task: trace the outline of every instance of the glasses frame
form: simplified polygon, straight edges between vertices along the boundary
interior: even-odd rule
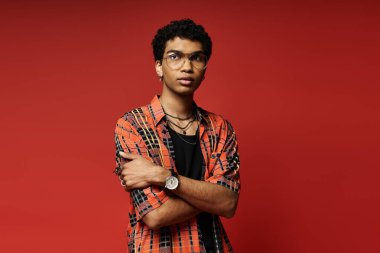
[[[182,63],[178,68],[172,68],[168,63],[168,58],[172,55],[168,55],[162,58],[164,59],[161,60],[165,60],[167,66],[173,70],[177,70],[181,69],[184,65],[187,59],[192,65],[193,66],[200,71],[204,71],[207,67],[208,63],[208,59],[206,55],[202,52],[195,52],[186,54],[179,51],[169,51],[169,53],[173,53],[178,54],[183,56],[181,57],[185,57],[185,58]],[[199,53],[203,54],[205,57],[205,66],[201,69],[200,69],[193,64],[192,60],[190,60],[190,57],[193,55],[199,54]]]

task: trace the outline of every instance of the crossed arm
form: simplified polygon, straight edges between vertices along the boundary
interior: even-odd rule
[[[238,203],[239,176],[238,172],[239,162],[237,151],[237,144],[232,127],[229,125],[230,134],[226,136],[222,147],[218,150],[220,158],[214,165],[213,174],[205,181],[200,181],[188,178],[183,176],[179,176],[179,186],[175,191],[159,192],[165,184],[166,178],[171,175],[169,170],[153,163],[149,158],[142,157],[147,153],[140,151],[147,147],[140,146],[137,153],[135,146],[142,143],[141,139],[136,136],[123,136],[123,132],[120,127],[116,129],[116,139],[119,151],[121,147],[125,152],[119,152],[120,156],[124,158],[119,166],[121,166],[122,170],[119,178],[125,181],[125,190],[132,191],[131,195],[143,191],[156,199],[158,195],[165,196],[159,201],[151,205],[151,203],[143,203],[141,207],[151,206],[155,206],[148,211],[143,212],[138,219],[142,219],[145,224],[152,229],[156,229],[161,227],[183,222],[195,216],[201,212],[208,212],[213,214],[230,218],[234,215]],[[130,138],[136,138],[133,142]],[[226,186],[219,185],[220,182]],[[233,185],[228,185],[230,181]],[[134,201],[134,204],[139,204]]]
[[[160,207],[155,209],[143,216],[144,223],[153,229],[181,222],[193,217],[203,211],[229,218],[233,216],[237,206],[238,198],[238,194],[227,188],[216,184],[192,179],[179,175],[179,186],[176,190],[172,191],[168,198]],[[122,174],[123,178],[126,182],[126,189],[131,190],[139,188],[144,188],[150,185],[164,186],[167,177],[171,174],[169,170],[154,164],[148,160],[138,155],[121,152],[121,156],[130,161],[123,164],[123,169]]]
[[[206,182],[198,181],[200,188],[196,185],[190,186],[193,190],[186,192],[186,190],[191,182],[183,183],[187,181],[197,181],[183,177],[179,180],[181,185],[176,193],[184,199],[175,196],[171,197],[160,207],[150,212],[143,217],[143,221],[152,229],[156,229],[162,227],[182,222],[198,214],[202,211],[204,211],[229,218],[233,216],[235,212],[238,200],[237,194],[221,186],[211,184]],[[221,198],[219,196],[223,195],[223,191],[227,194]],[[209,196],[204,199],[203,196]],[[179,193],[181,190],[184,194]],[[194,196],[193,200],[190,196]]]
[[[181,222],[193,217],[203,211],[229,218],[233,216],[237,206],[238,198],[238,194],[222,186],[203,181],[195,180],[179,175],[179,187],[175,190],[171,192],[172,194],[161,206],[146,214],[143,218],[144,223],[153,229]],[[148,160],[136,155],[122,153],[122,157],[133,160],[124,165],[125,169],[123,170],[122,174],[126,180],[126,186],[128,190],[153,184],[161,186],[164,186],[166,178],[170,176],[170,172],[162,167],[151,164]]]

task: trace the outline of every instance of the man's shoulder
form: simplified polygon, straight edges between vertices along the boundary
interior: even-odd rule
[[[121,119],[125,121],[131,122],[135,121],[137,117],[146,117],[150,115],[147,115],[148,105],[141,105],[143,106],[136,107],[124,113],[119,119]]]
[[[210,119],[206,121],[213,123],[210,125],[215,131],[216,132],[220,134],[224,134],[227,136],[234,136],[236,135],[235,130],[230,120],[225,117],[221,114],[217,114],[212,112],[207,111],[203,109],[205,113],[203,114],[205,115],[209,115],[205,117]]]
[[[198,107],[200,110],[202,114],[209,123],[210,121],[213,125],[218,126],[228,125],[230,124],[229,120],[225,118],[222,114],[217,114],[217,113],[206,110],[204,108]]]
[[[120,117],[117,120],[116,128],[130,129],[132,128],[137,129],[139,124],[143,123],[142,121],[146,122],[150,116],[147,112],[148,110],[148,105],[141,105],[143,106],[136,107],[126,112]]]

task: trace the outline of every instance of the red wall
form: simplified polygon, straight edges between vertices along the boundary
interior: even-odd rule
[[[9,1],[1,1],[0,12],[0,77],[1,171],[0,182],[1,252],[36,252],[41,253],[126,252],[125,232],[127,225],[128,198],[114,175],[114,147],[113,132],[117,118],[130,109],[147,103],[161,88],[155,74],[150,43],[156,29],[174,19],[189,17],[204,25],[214,41],[214,50],[205,80],[196,96],[197,104],[209,110],[224,115],[235,127],[238,136],[241,160],[242,191],[236,216],[225,223],[236,252],[293,253],[380,252],[380,237],[379,137],[379,9],[377,4],[364,1],[267,1]]]

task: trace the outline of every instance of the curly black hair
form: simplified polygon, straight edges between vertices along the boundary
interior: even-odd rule
[[[212,43],[211,39],[208,34],[202,26],[197,24],[191,19],[187,18],[188,19],[184,19],[172,21],[167,25],[159,29],[156,34],[151,44],[153,48],[153,52],[155,61],[163,59],[166,43],[169,40],[179,37],[183,39],[187,39],[200,42],[202,44],[203,50],[209,60],[212,52]]]

